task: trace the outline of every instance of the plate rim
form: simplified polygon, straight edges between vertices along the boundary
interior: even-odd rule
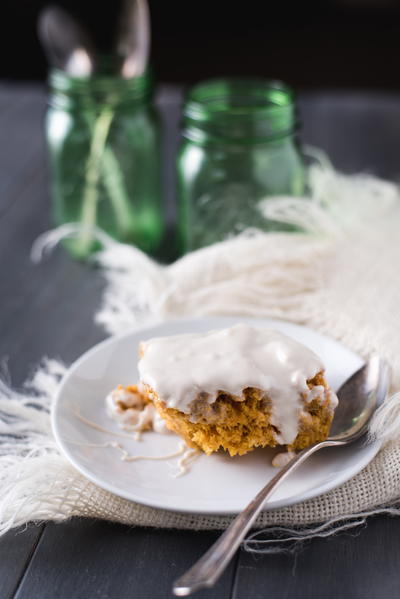
[[[158,321],[154,323],[132,328],[128,331],[107,337],[84,352],[72,363],[59,382],[57,390],[52,402],[50,411],[51,427],[58,448],[67,460],[79,472],[92,483],[114,495],[147,507],[178,513],[201,515],[231,516],[240,513],[234,509],[223,510],[206,508],[202,509],[192,509],[188,506],[177,509],[165,505],[165,502],[150,499],[145,501],[141,498],[135,497],[134,493],[118,489],[117,493],[114,486],[106,481],[99,478],[77,460],[69,450],[58,431],[57,413],[63,390],[66,384],[83,362],[106,346],[114,344],[130,336],[149,331],[165,324],[172,325],[176,323],[191,323],[195,321],[212,320],[222,320],[231,321],[236,318],[254,322],[277,323],[288,325],[300,330],[306,329],[346,349],[362,360],[362,357],[339,341],[308,326],[281,319],[245,316],[241,315],[212,315],[208,316],[184,317]],[[366,450],[361,459],[351,468],[346,469],[332,481],[328,481],[315,488],[311,489],[291,498],[274,501],[267,501],[263,507],[262,512],[278,509],[282,509],[320,496],[342,485],[359,473],[374,459],[382,445],[382,440],[375,440],[363,446]]]

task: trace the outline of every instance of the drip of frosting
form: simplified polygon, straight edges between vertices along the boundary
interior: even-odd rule
[[[143,342],[141,346],[141,358],[138,365],[141,383],[150,387],[167,406],[189,414],[191,403],[200,396],[212,403],[220,392],[226,392],[232,395],[239,401],[244,399],[243,390],[249,386],[262,390],[272,402],[271,422],[278,430],[277,437],[278,443],[289,444],[297,437],[299,416],[303,401],[308,399],[310,391],[306,382],[324,369],[320,359],[308,348],[279,332],[263,328],[255,328],[245,324],[239,324],[231,328],[200,334],[190,334],[156,338]],[[334,401],[322,386],[324,400],[328,398],[334,408]]]

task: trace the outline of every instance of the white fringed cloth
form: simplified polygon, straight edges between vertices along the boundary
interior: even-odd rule
[[[365,175],[343,176],[326,164],[310,168],[310,194],[308,198],[279,197],[265,201],[262,210],[266,217],[301,226],[306,233],[268,234],[252,231],[187,255],[170,266],[159,266],[135,248],[114,242],[100,233],[105,248],[97,257],[107,282],[102,308],[95,318],[111,335],[145,323],[187,315],[229,314],[274,317],[304,324],[335,338],[366,358],[377,353],[388,360],[393,370],[393,393],[400,389],[400,195],[397,185]],[[51,433],[49,411],[51,401],[65,367],[53,361],[48,361],[39,368],[35,378],[18,394],[3,383],[0,393],[0,533],[28,521],[63,520],[73,516],[89,516],[136,525],[198,529],[223,529],[230,523],[231,517],[178,514],[146,507],[117,497],[95,486],[75,470],[58,451]],[[325,536],[339,529],[358,525],[371,513],[400,513],[400,441],[400,395],[394,394],[381,410],[373,425],[373,434],[384,439],[384,448],[364,470],[342,486],[324,495],[290,507],[262,512],[255,528],[275,527],[278,539],[296,540],[312,535]],[[256,532],[246,543],[246,548],[253,551],[275,551],[276,541],[267,542],[273,532]],[[49,233],[35,245],[35,257],[57,242],[60,237],[74,233],[74,226]]]

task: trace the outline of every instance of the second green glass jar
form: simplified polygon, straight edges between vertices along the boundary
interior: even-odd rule
[[[177,160],[178,176],[178,234],[181,253],[220,241],[249,228],[257,228],[269,231],[291,229],[280,223],[266,220],[261,213],[259,204],[271,195],[302,195],[305,184],[305,170],[295,137],[297,126],[294,97],[292,91],[282,83],[262,80],[213,80],[196,85],[189,93],[184,107],[183,122],[183,139]]]
[[[98,227],[120,241],[131,243],[152,254],[156,253],[162,236],[164,224],[161,181],[160,129],[158,115],[152,103],[152,81],[148,73],[131,79],[124,79],[109,72],[106,61],[100,73],[90,77],[73,77],[62,71],[54,70],[50,75],[50,104],[47,115],[46,128],[49,151],[50,176],[55,220],[58,225],[74,222],[80,224],[80,230],[76,236],[63,242],[68,249],[76,258],[84,258],[99,247],[93,236],[93,228]]]

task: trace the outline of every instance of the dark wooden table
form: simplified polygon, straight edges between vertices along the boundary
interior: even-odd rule
[[[29,254],[33,240],[50,226],[43,134],[45,95],[43,87],[1,84],[0,89],[0,359],[6,356],[14,385],[19,385],[43,355],[59,357],[69,362],[104,337],[104,332],[93,324],[93,313],[99,303],[103,286],[101,274],[82,264],[74,262],[60,250],[49,260],[36,267],[31,264]],[[169,597],[171,584],[217,537],[218,533],[145,529],[83,519],[74,519],[68,522],[31,525],[23,530],[10,532],[0,540],[0,599],[51,599],[132,598],[155,599]],[[297,555],[254,556],[241,551],[214,590],[197,593],[197,598],[240,599],[282,598],[289,599],[392,599],[400,596],[400,519],[376,517],[355,533],[307,542]],[[400,96],[372,93],[332,92],[308,93],[300,97],[304,141],[326,149],[337,167],[348,172],[365,171],[396,179],[400,173]],[[173,177],[172,154],[175,144],[178,114],[176,89],[165,89],[161,98],[168,128],[166,181],[170,219],[173,212]]]

